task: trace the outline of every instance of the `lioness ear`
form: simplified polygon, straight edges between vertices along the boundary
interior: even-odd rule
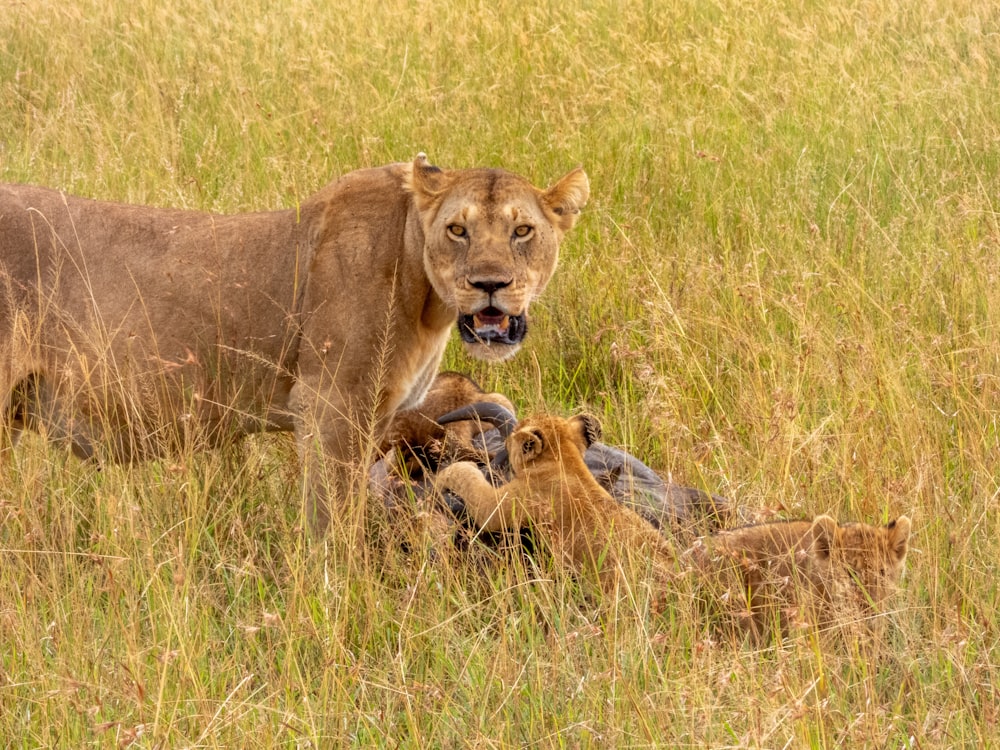
[[[815,518],[809,532],[811,539],[811,550],[819,559],[824,560],[829,558],[833,550],[839,526],[835,519],[828,515],[823,514]]]
[[[432,206],[439,196],[443,188],[443,182],[444,172],[439,168],[430,164],[425,153],[421,152],[414,159],[408,179],[404,180],[404,187],[413,194],[419,210],[423,211]]]
[[[567,232],[573,227],[580,211],[587,202],[589,195],[589,180],[582,167],[577,167],[565,175],[557,182],[541,194],[541,199],[544,205],[556,215],[557,219],[555,223],[562,232]]]
[[[574,417],[569,420],[571,425],[578,431],[581,436],[584,450],[600,440],[602,433],[601,424],[597,418],[588,414],[582,414]]]
[[[889,523],[887,527],[889,538],[890,550],[897,561],[901,561],[905,558],[908,548],[908,539],[911,532],[911,523],[909,518],[904,515]]]

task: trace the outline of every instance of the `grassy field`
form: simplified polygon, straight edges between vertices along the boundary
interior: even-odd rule
[[[728,0],[493,2],[99,0],[0,2],[0,180],[43,184],[94,197],[230,212],[288,206],[350,169],[409,159],[420,150],[441,166],[502,165],[544,184],[581,162],[591,177],[592,201],[565,245],[557,276],[534,311],[531,341],[514,361],[487,367],[450,348],[446,363],[511,396],[521,409],[597,413],[608,437],[679,482],[713,489],[751,510],[882,522],[906,512],[916,528],[904,586],[887,639],[875,654],[821,647],[808,633],[762,651],[713,638],[681,585],[661,618],[649,616],[645,594],[596,613],[569,583],[520,566],[438,563],[419,549],[409,556],[335,533],[322,545],[303,536],[294,447],[284,438],[255,439],[236,449],[99,472],[29,438],[0,473],[0,745],[7,747],[893,747],[1000,747],[1000,512],[1000,213],[1000,6],[988,0],[802,3]]]

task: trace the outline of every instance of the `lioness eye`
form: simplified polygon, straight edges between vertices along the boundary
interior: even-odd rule
[[[521,238],[527,237],[534,229],[529,225],[520,225],[515,228],[514,233],[515,236]]]
[[[447,226],[448,233],[455,237],[463,237],[466,235],[466,231],[465,227],[457,224],[451,224]]]

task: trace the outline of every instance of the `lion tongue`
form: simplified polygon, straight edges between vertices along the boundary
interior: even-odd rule
[[[488,308],[488,309],[475,314],[474,319],[475,326],[477,331],[489,328],[495,328],[504,333],[509,328],[510,320],[509,316],[502,313],[494,308]]]

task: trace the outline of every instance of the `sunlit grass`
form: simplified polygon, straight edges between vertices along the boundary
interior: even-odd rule
[[[343,171],[427,154],[442,166],[503,165],[543,184],[582,162],[591,178],[592,202],[565,244],[558,276],[534,308],[529,346],[514,361],[487,367],[450,348],[445,364],[511,396],[522,410],[590,411],[601,417],[607,435],[679,482],[711,488],[750,508],[880,522],[906,512],[916,524],[907,577],[879,656],[818,647],[807,634],[764,652],[713,636],[681,581],[660,617],[649,614],[648,593],[598,608],[572,584],[522,562],[479,552],[455,565],[418,546],[401,555],[374,530],[364,546],[336,529],[325,544],[311,544],[301,532],[301,499],[292,446],[282,438],[252,439],[236,449],[98,471],[28,438],[0,473],[0,735],[11,747],[466,746],[980,746],[997,740],[998,466],[1000,199],[1000,10],[988,2],[792,4],[772,2],[524,3],[133,2],[6,3],[0,18],[0,180],[43,184],[94,197],[229,212],[293,205]]]

